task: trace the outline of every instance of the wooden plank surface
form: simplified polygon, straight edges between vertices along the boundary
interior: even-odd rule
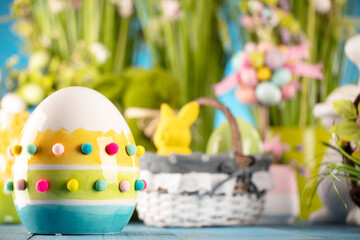
[[[168,239],[172,240],[176,239],[197,240],[212,240],[219,239],[223,240],[232,239],[240,239],[255,240],[259,239],[276,240],[285,240],[292,239],[297,240],[320,239],[360,240],[360,228],[356,226],[342,225],[307,225],[299,224],[284,226],[254,226],[232,227],[216,227],[194,228],[165,228],[149,227],[139,223],[131,223],[124,229],[122,233],[114,235],[63,235],[59,236],[49,235],[30,235],[22,225],[0,225],[0,240],[25,240],[29,239],[34,240],[71,240],[92,239],[113,240],[118,239],[122,240],[129,239],[135,240],[140,239],[147,239],[152,240],[157,239],[161,240]]]

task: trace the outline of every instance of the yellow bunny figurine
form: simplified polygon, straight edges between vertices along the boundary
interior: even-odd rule
[[[199,114],[199,104],[195,102],[190,102],[181,108],[177,116],[175,116],[174,112],[170,106],[166,104],[161,104],[160,115],[160,121],[155,132],[154,137],[154,143],[157,149],[157,153],[161,155],[169,155],[173,153],[182,154],[191,154],[190,144],[191,142],[191,136],[190,127],[197,118]]]

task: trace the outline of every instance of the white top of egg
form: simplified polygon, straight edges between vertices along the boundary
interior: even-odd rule
[[[122,115],[118,110],[105,96],[94,90],[83,87],[67,87],[54,93],[41,102],[31,115],[24,128],[25,132],[28,129],[42,131],[49,129],[56,131],[63,128],[67,130],[69,133],[79,128],[83,128],[90,131],[101,131],[106,132],[112,129],[119,134],[123,131],[127,135],[131,132],[125,120]]]

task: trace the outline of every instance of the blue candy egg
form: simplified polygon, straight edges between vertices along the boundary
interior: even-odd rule
[[[279,88],[274,84],[270,82],[263,82],[259,84],[258,84],[255,91],[256,97],[258,100],[260,102],[267,105],[274,105],[278,104],[281,100],[281,93]]]
[[[274,72],[271,78],[271,82],[276,85],[278,86],[282,86],[287,83],[291,81],[292,75],[290,71],[290,70],[283,68],[280,69]]]

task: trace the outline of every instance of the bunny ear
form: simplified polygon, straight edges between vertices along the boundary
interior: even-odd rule
[[[173,117],[175,116],[173,110],[168,104],[164,103],[162,105],[161,103],[160,111],[160,115],[161,119],[165,119],[168,118]]]
[[[182,120],[189,126],[193,123],[194,123],[197,118],[198,118],[199,112],[199,104],[195,102],[191,102],[189,103],[188,103],[182,107],[177,116],[177,118],[181,119]]]

